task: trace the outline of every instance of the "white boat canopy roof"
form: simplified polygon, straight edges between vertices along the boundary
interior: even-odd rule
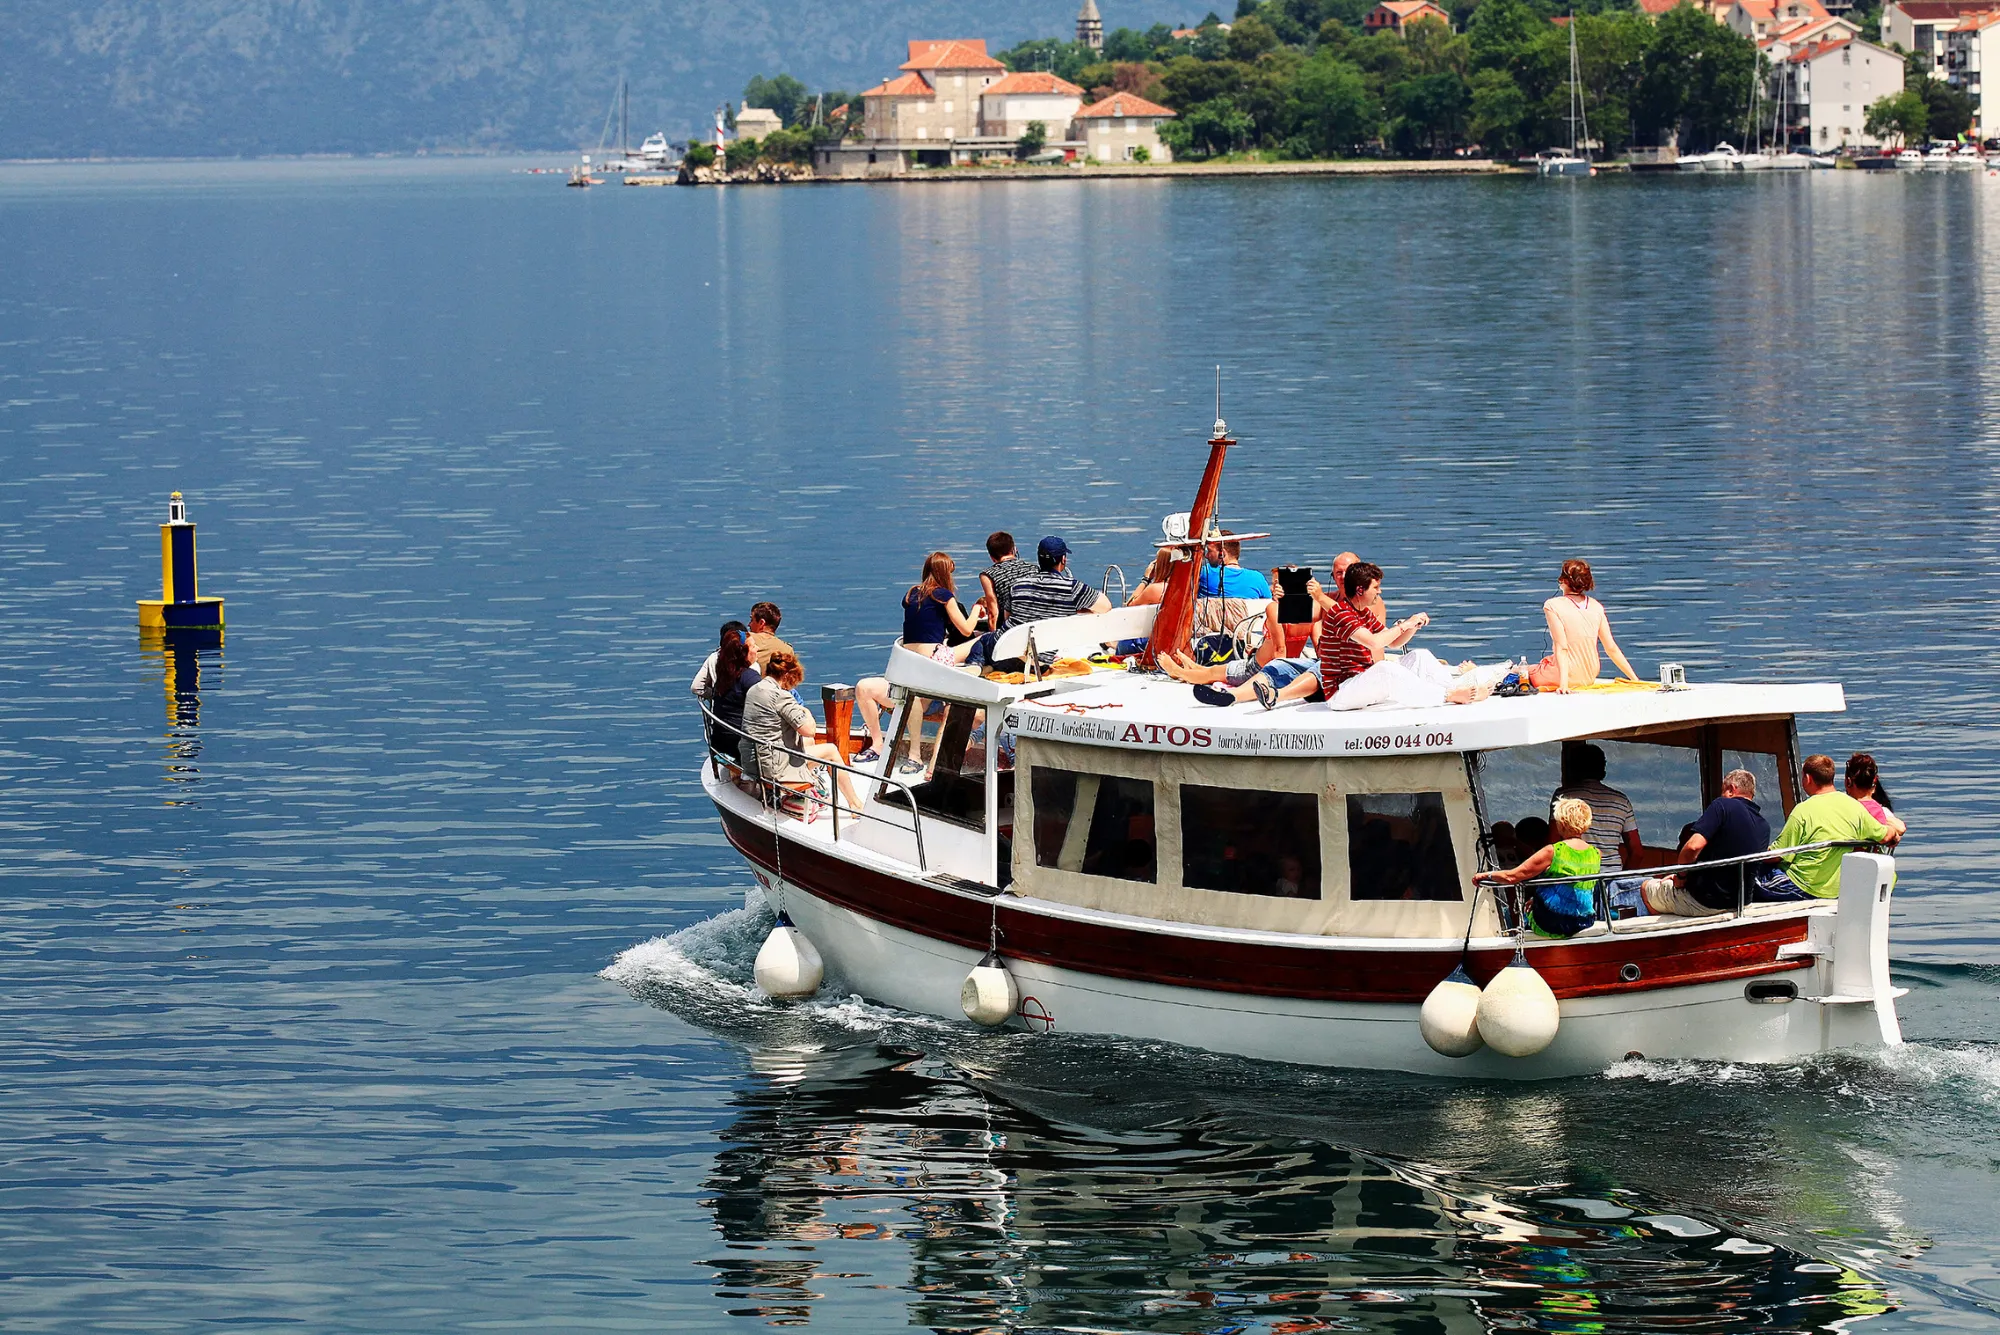
[[[1021,737],[1148,751],[1216,755],[1368,757],[1493,750],[1726,721],[1845,711],[1844,692],[1838,684],[1694,684],[1676,691],[1604,684],[1571,694],[1492,698],[1474,704],[1417,709],[1333,710],[1323,703],[1286,704],[1268,712],[1253,701],[1222,709],[1195,701],[1188,686],[1162,678],[1105,674],[1061,683],[1072,689],[1017,701],[1008,711],[1008,727]]]

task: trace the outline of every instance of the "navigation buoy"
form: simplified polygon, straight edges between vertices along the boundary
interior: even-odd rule
[[[1424,1001],[1420,1014],[1420,1030],[1427,1045],[1441,1055],[1455,1058],[1470,1055],[1483,1045],[1479,1024],[1479,1013],[1482,997],[1481,989],[1471,980],[1462,961],[1448,977],[1435,986]]]
[[[1524,955],[1518,950],[1514,961],[1483,988],[1477,1007],[1477,1028],[1486,1045],[1509,1057],[1528,1057],[1543,1051],[1554,1041],[1560,1021],[1558,1001],[1542,976],[1526,962]]]
[[[1015,1013],[1019,996],[1015,981],[996,952],[989,951],[967,975],[961,987],[961,1007],[967,1017],[984,1026],[996,1026],[1003,1023]]]
[[[820,955],[809,939],[781,912],[774,927],[758,952],[754,966],[754,975],[757,986],[771,998],[794,998],[812,995],[818,988],[823,978],[823,965]]]
[[[187,519],[183,495],[177,491],[169,496],[169,521],[161,526],[162,574],[162,597],[138,601],[139,624],[142,632],[203,631],[220,633],[224,624],[223,599],[198,595],[196,552],[196,526]]]

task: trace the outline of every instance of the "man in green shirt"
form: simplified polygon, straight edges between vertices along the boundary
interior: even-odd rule
[[[1827,755],[1811,755],[1802,766],[1802,783],[1807,796],[1795,806],[1772,846],[1778,848],[1836,840],[1887,843],[1890,832],[1856,800],[1835,787],[1835,764]],[[1790,879],[1805,893],[1815,898],[1832,898],[1838,895],[1840,860],[1849,849],[1829,848],[1795,854],[1784,859]]]

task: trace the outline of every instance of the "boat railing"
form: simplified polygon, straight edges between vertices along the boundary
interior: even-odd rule
[[[864,809],[849,809],[849,819],[872,820],[899,831],[909,829],[914,833],[919,870],[929,874],[922,825],[922,813],[910,784],[891,774],[880,773],[817,757],[781,744],[770,747],[807,765],[822,766],[857,776],[865,785],[883,784],[899,789],[911,818],[910,825]],[[748,764],[740,758],[735,761],[714,749],[711,732],[704,737],[712,774],[722,779],[728,769],[755,785],[763,805],[773,812],[773,837],[777,837],[780,805],[787,790],[782,785],[764,778],[755,758],[758,743],[742,729],[719,718],[706,700],[696,700],[708,724],[750,746]],[[837,844],[841,836],[840,818],[842,806],[837,780],[829,797],[824,800],[831,813],[833,839]],[[805,802],[821,801],[816,790],[806,795]]]
[[[1526,894],[1539,889],[1587,884],[1592,888],[1594,920],[1603,922],[1610,933],[1620,933],[1619,920],[1612,911],[1610,882],[1659,878],[1695,871],[1708,872],[1733,867],[1737,870],[1736,904],[1733,910],[1715,908],[1714,913],[1730,912],[1733,917],[1741,917],[1752,900],[1747,892],[1753,868],[1776,865],[1793,854],[1835,849],[1872,852],[1883,845],[1861,840],[1829,840],[1777,848],[1733,857],[1656,867],[1632,868],[1567,877],[1542,876],[1509,885],[1489,883],[1496,892],[1506,892],[1512,924],[1518,929],[1527,923]]]
[[[1117,563],[1107,564],[1100,588],[1108,597],[1110,596],[1112,575],[1116,574],[1118,582],[1118,594],[1113,606],[1122,606],[1130,601],[1130,592],[1126,575]]]

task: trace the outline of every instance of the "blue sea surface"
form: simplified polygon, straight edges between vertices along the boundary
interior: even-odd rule
[[[1719,178],[1230,180],[576,191],[507,161],[0,167],[0,1324],[10,1331],[656,1329],[1258,1332],[1990,1330],[2000,1324],[2000,872],[1993,818],[2000,673],[2000,175],[1828,172]],[[1901,851],[1893,953],[1908,1047],[1771,1069],[1633,1059],[1594,1079],[1515,1087],[1265,1065],[1145,1043],[977,1032],[842,996],[774,1006],[749,981],[768,918],[700,793],[692,675],[721,622],[770,597],[815,682],[877,671],[925,552],[942,547],[970,573],[990,529],[1065,536],[1081,571],[1142,567],[1161,516],[1189,504],[1220,367],[1234,435],[1224,518],[1276,533],[1258,557],[1318,565],[1349,547],[1386,567],[1392,607],[1430,612],[1440,654],[1536,654],[1558,560],[1583,554],[1639,669],[1681,661],[1693,678],[1840,681],[1849,712],[1800,720],[1809,749],[1874,752],[1911,832]],[[202,591],[228,600],[221,648],[142,645],[133,603],[158,592],[157,528],[176,489],[199,525]]]

